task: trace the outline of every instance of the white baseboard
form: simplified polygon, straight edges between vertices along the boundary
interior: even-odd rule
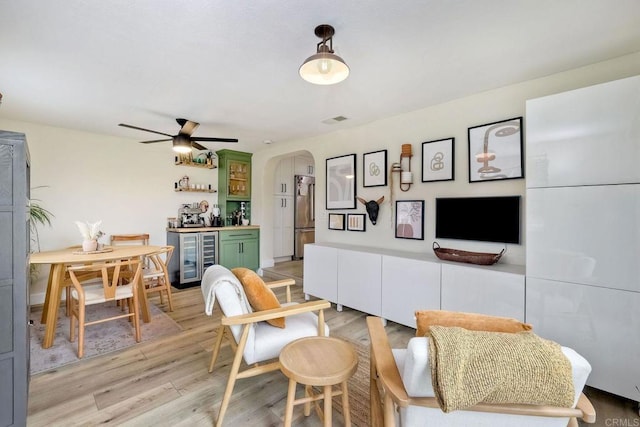
[[[43,305],[45,300],[45,293],[43,292],[40,292],[36,293],[30,294],[29,299],[29,305],[32,306],[39,305]],[[67,296],[63,293],[61,297],[61,300],[65,300]]]

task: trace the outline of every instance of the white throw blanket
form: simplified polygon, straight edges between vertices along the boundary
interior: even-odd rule
[[[215,292],[217,287],[224,283],[228,283],[234,287],[241,302],[248,312],[252,312],[252,310],[246,299],[242,286],[236,276],[228,269],[220,265],[213,265],[205,270],[201,283],[201,289],[205,302],[205,313],[211,317],[215,302]]]

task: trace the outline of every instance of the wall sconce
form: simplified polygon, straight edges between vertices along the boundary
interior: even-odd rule
[[[403,144],[400,157],[400,163],[393,163],[391,171],[393,173],[399,173],[400,176],[399,185],[401,191],[405,192],[409,190],[411,185],[413,182],[413,175],[411,171],[412,144]],[[405,164],[403,166],[403,159],[408,159],[404,162]]]

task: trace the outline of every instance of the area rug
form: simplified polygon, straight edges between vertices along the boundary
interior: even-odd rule
[[[371,425],[370,420],[370,395],[369,388],[370,368],[369,359],[369,346],[343,337],[337,337],[350,343],[355,347],[358,357],[358,366],[356,372],[348,381],[349,404],[352,424],[359,427],[367,427]],[[332,406],[343,415],[341,396],[333,397]]]
[[[30,339],[30,371],[32,375],[41,372],[58,368],[62,366],[126,348],[136,344],[133,327],[127,319],[119,319],[85,327],[84,359],[77,358],[77,337],[74,343],[69,341],[69,318],[65,316],[65,309],[61,307],[58,312],[57,326],[53,346],[47,349],[43,349],[41,344],[43,340],[45,331],[45,325],[40,323],[42,308],[36,309],[30,313],[30,318],[33,322]],[[141,321],[141,336],[142,342],[177,333],[183,329],[177,323],[151,302],[149,306],[151,317],[151,322],[147,323]],[[86,307],[86,313],[87,321],[106,317],[115,310],[120,311],[119,307],[100,304]]]

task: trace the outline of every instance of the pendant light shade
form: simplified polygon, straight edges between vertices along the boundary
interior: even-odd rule
[[[332,38],[335,32],[334,27],[324,24],[315,27],[315,34],[323,40],[317,44],[317,53],[306,59],[299,69],[300,76],[305,80],[311,83],[321,85],[328,85],[338,83],[346,79],[349,74],[349,68],[342,58],[334,54],[332,46]]]

